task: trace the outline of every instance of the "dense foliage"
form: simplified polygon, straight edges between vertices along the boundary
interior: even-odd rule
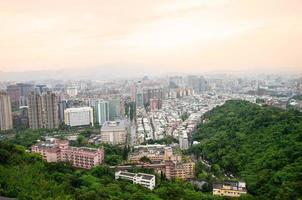
[[[200,141],[200,144],[192,147],[190,151],[198,157],[208,160],[218,168],[222,168],[226,172],[230,172],[243,179],[247,182],[248,191],[255,196],[265,199],[302,199],[302,113],[294,110],[282,110],[277,108],[265,106],[261,106],[244,101],[233,100],[227,102],[222,106],[213,109],[205,115],[205,122],[199,129],[194,136],[194,140]]]
[[[6,142],[0,142],[0,196],[12,197],[20,199],[84,199],[99,200],[113,199],[117,200],[124,199],[146,200],[169,199],[197,200],[202,199],[220,199],[211,195],[195,191],[191,184],[180,181],[168,181],[157,179],[157,187],[153,192],[139,185],[135,185],[127,181],[115,180],[113,171],[108,166],[104,165],[96,167],[90,170],[82,170],[73,168],[67,163],[47,163],[41,160],[41,156],[34,154],[26,153],[24,147],[10,144]]]

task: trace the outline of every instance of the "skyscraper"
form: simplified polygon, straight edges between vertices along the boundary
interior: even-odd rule
[[[56,94],[50,91],[49,91],[42,93],[42,98],[43,116],[43,124],[44,128],[50,128],[48,129],[58,128],[59,124],[58,113],[58,98]]]
[[[109,103],[108,101],[100,100],[96,102],[96,115],[97,121],[99,124],[100,125],[104,124],[107,121],[109,121]]]
[[[0,92],[0,129],[1,131],[6,130],[12,129],[13,128],[12,121],[11,105],[10,98],[5,92]]]
[[[32,91],[28,96],[28,109],[29,123],[29,127],[33,129],[46,128],[52,129],[54,128],[58,128],[59,124],[58,115],[58,100],[56,94],[51,92],[51,91],[44,92],[42,95],[38,92]]]
[[[29,127],[32,129],[38,129],[43,127],[42,114],[42,100],[41,95],[37,92],[33,91],[29,93],[28,98],[28,109]]]

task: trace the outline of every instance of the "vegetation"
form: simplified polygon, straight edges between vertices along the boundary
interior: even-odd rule
[[[191,184],[176,180],[169,182],[158,178],[158,186],[152,191],[149,190],[139,185],[135,185],[128,181],[119,180],[115,180],[113,171],[107,165],[98,166],[90,170],[86,170],[76,169],[72,167],[67,163],[47,163],[43,161],[39,155],[35,154],[26,153],[24,147],[12,145],[6,142],[0,142],[0,196],[4,196],[8,197],[17,198],[21,200],[26,199],[55,199],[100,200],[104,200],[108,199],[115,200],[141,200],[178,199],[188,200],[213,199],[222,199],[218,197],[214,197],[210,194],[201,193],[196,191]]]
[[[265,106],[262,107],[245,101],[233,100],[227,102],[222,106],[215,108],[204,115],[208,122],[200,127],[194,136],[194,140],[200,141],[200,144],[193,146],[189,151],[197,156],[196,157],[208,160],[215,168],[211,170],[218,175],[221,171],[226,172],[230,172],[246,181],[249,193],[262,199],[302,199],[302,113],[294,110],[282,110],[277,108]],[[197,175],[203,178],[207,178],[207,171],[202,171]]]

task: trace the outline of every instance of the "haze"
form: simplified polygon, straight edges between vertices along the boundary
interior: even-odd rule
[[[200,73],[213,71],[294,72],[301,72],[302,67],[302,0],[181,0],[177,1],[159,0],[105,0],[56,0],[48,1],[28,0],[24,1],[16,0],[0,0],[0,71],[64,70],[80,70],[98,67],[117,66],[115,70],[127,71],[129,67],[134,71],[178,72],[187,72]]]

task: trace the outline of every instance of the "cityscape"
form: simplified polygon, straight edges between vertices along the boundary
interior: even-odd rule
[[[45,1],[44,4],[35,0],[20,2],[14,0],[6,3],[0,1],[0,21],[4,28],[0,36],[0,146],[0,199],[10,199],[119,200],[193,200],[201,199],[216,200],[239,199],[245,200],[268,199],[281,200],[302,199],[302,61],[300,57],[302,36],[302,3],[295,0],[233,1],[229,0],[149,1],[95,1],[87,2],[80,0]]]

